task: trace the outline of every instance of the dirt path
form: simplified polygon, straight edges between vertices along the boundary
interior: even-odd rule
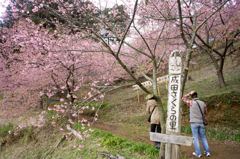
[[[235,142],[225,141],[216,141],[210,140],[209,143],[212,153],[211,159],[240,159],[240,144]],[[123,129],[122,130],[121,125],[110,123],[96,122],[98,123],[95,123],[94,127],[107,131],[111,132],[120,136],[126,137],[130,139],[131,140],[144,142],[148,143],[152,143],[149,140],[148,132],[147,132],[144,134],[137,135],[129,133],[130,132],[132,132],[128,129]],[[193,146],[189,147],[183,146],[181,148],[182,153],[190,159],[194,159],[194,157],[192,155],[193,150],[194,150]],[[208,157],[204,157],[202,158],[206,158]]]
[[[211,140],[209,144],[211,149],[212,153],[211,159],[239,159],[240,157],[240,144],[232,142],[227,142],[213,141]],[[182,147],[182,151],[189,159],[193,159],[194,158],[191,154],[193,151],[194,150],[193,147]]]
[[[112,132],[112,133],[120,136],[125,137],[131,140],[136,141],[148,143],[152,143],[149,140],[148,132],[142,132],[142,129],[135,127],[128,127],[127,129],[123,127],[123,124],[119,123],[107,123],[99,121],[94,124],[94,127],[107,131]],[[211,140],[209,143],[212,153],[211,159],[240,159],[240,143],[233,142],[227,141],[216,141]],[[192,155],[193,149],[194,151],[193,146],[191,147],[182,146],[181,149],[182,153],[189,159],[195,159]],[[4,123],[10,119],[8,119],[2,118],[0,115],[0,124],[4,124]]]

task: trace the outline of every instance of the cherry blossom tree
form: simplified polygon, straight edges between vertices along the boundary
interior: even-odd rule
[[[37,1],[33,1],[28,3],[18,3],[11,7],[21,12],[13,16],[17,18],[24,16],[27,17],[37,24],[42,25],[43,27],[58,33],[66,34],[66,32],[62,32],[61,27],[68,28],[67,34],[75,34],[79,32],[96,41],[104,50],[104,52],[112,56],[117,62],[139,86],[145,93],[153,93],[157,98],[161,114],[162,132],[165,133],[165,124],[166,116],[161,98],[157,91],[157,75],[161,69],[161,67],[166,65],[165,55],[175,48],[181,47],[176,40],[175,41],[173,36],[167,40],[167,37],[171,31],[166,29],[171,23],[166,24],[158,22],[154,22],[151,30],[147,30],[147,28],[142,28],[141,22],[149,24],[152,23],[145,20],[139,21],[135,18],[137,13],[138,0],[136,0],[133,10],[131,14],[131,18],[128,17],[121,6],[115,6],[111,9],[100,10],[90,3],[83,3],[71,4],[67,2],[57,1],[42,3]],[[131,68],[135,67],[140,69],[143,61],[149,66],[145,65],[147,71],[144,70],[140,72],[141,76],[143,75],[146,79],[151,81],[153,85],[151,92],[145,87],[143,86],[138,78]],[[164,146],[162,143],[160,154],[164,157]],[[171,41],[173,44],[167,46],[165,40]],[[133,40],[137,39],[135,44],[132,40],[127,40],[131,35]],[[111,44],[104,38],[112,39],[113,44]],[[79,6],[79,8],[75,8],[74,6]],[[159,25],[159,28],[154,26]],[[161,65],[164,63],[165,61],[165,65]]]
[[[224,82],[222,72],[224,61],[226,55],[231,53],[236,52],[237,48],[234,48],[234,41],[237,37],[239,33],[237,26],[231,26],[235,22],[229,20],[227,25],[226,19],[231,19],[227,15],[231,15],[234,10],[239,5],[234,1],[221,1],[221,3],[215,3],[211,1],[177,1],[177,3],[173,1],[162,2],[153,0],[151,1],[146,1],[148,7],[143,8],[143,17],[151,21],[160,21],[165,24],[170,23],[168,30],[174,31],[175,36],[174,41],[181,45],[182,45],[182,49],[185,53],[184,72],[182,88],[182,92],[184,89],[188,73],[189,63],[191,59],[191,55],[196,44],[205,50],[214,62],[217,72],[219,79],[220,85],[224,85]],[[215,36],[220,37],[219,31],[222,30],[223,36],[217,40],[217,44],[214,46],[211,45],[214,43],[206,43],[205,38],[209,41],[209,35],[213,36],[215,31]],[[225,44],[221,42],[222,38],[228,34]],[[218,44],[219,48],[219,42],[223,48],[220,50],[216,48]],[[225,13],[226,18],[224,22],[223,18]],[[172,34],[167,34],[170,36]]]
[[[85,52],[82,48],[77,48],[63,49],[62,46],[67,47],[63,44],[70,44],[64,41],[68,37],[73,37],[79,34],[81,38],[76,40],[70,39],[77,44],[87,42],[86,48],[91,48],[92,44],[96,42],[96,52],[103,52],[109,61],[102,60],[100,65],[103,66],[107,63],[112,63],[112,59],[117,60],[117,65],[122,67],[127,73],[146,94],[152,93],[156,96],[160,110],[162,131],[165,133],[165,124],[166,116],[162,100],[157,91],[157,76],[161,71],[161,67],[166,65],[166,58],[168,53],[175,49],[180,49],[185,53],[183,91],[185,85],[194,44],[197,44],[202,47],[210,49],[200,39],[207,37],[207,34],[201,35],[205,26],[211,25],[215,16],[220,17],[219,13],[227,3],[227,0],[215,7],[212,2],[200,1],[166,1],[148,0],[145,4],[136,0],[129,16],[124,6],[115,5],[111,8],[99,9],[92,3],[88,1],[64,1],[60,0],[44,1],[33,0],[28,2],[18,1],[13,2],[10,6],[13,12],[11,17],[17,19],[26,18],[32,21],[40,27],[49,31],[44,37],[38,35],[39,39],[45,39],[51,32],[53,35],[50,41],[51,45],[46,46],[41,44],[41,51],[45,52],[52,60],[54,64],[59,64],[58,66],[54,66],[51,72],[52,81],[56,86],[61,88],[60,83],[65,83],[66,93],[72,103],[74,98],[71,90],[75,84],[74,80],[76,76],[74,72],[78,68],[77,63],[86,64],[86,62],[79,60],[85,55],[81,54],[76,55],[75,51],[82,53]],[[152,82],[153,86],[150,91],[142,85],[132,68],[139,70],[139,74]],[[99,66],[99,59],[101,55],[92,52],[87,54],[89,61],[95,61],[94,66]],[[83,69],[79,69],[83,73],[87,72],[94,76],[97,72],[92,69]],[[161,145],[160,157],[164,157],[164,144]],[[59,50],[63,50],[65,57],[58,56]],[[218,27],[214,30],[209,30],[209,34],[217,33]],[[59,72],[66,69],[66,73],[58,74],[55,71]],[[59,77],[66,77],[61,82],[56,79],[62,79]],[[228,49],[231,42],[226,44]],[[104,78],[109,77],[104,74]],[[59,40],[63,36],[63,40]],[[234,34],[234,31],[229,32]],[[52,46],[55,46],[52,51]]]
[[[218,79],[219,83],[219,86],[222,87],[226,85],[223,72],[224,64],[227,57],[235,53],[239,50],[235,44],[238,39],[239,39],[239,12],[239,2],[234,3],[230,1],[224,5],[225,2],[220,3],[216,3],[211,7],[215,8],[220,6],[223,5],[222,9],[217,12],[213,17],[206,22],[201,30],[196,35],[196,39],[195,43],[200,49],[204,50],[203,52],[207,54],[210,58],[214,65]],[[208,9],[204,8],[200,10],[207,10],[211,11],[211,9]],[[199,19],[204,19],[204,17],[199,17]],[[204,11],[199,11],[200,13],[199,14]]]
[[[179,26],[181,33],[181,35],[186,47],[186,58],[184,66],[185,66],[184,71],[184,77],[183,88],[184,88],[188,72],[189,64],[194,47],[197,45],[203,50],[203,52],[207,53],[213,62],[218,76],[220,86],[225,86],[222,72],[224,61],[222,57],[226,56],[228,53],[226,52],[234,52],[230,51],[233,43],[228,40],[225,44],[225,49],[221,50],[220,48],[216,49],[216,45],[214,46],[210,46],[214,43],[211,42],[211,45],[208,45],[210,41],[214,38],[213,32],[217,33],[218,38],[221,34],[215,32],[217,28],[217,30],[222,29],[226,31],[224,25],[218,25],[222,23],[223,11],[224,13],[232,11],[237,7],[237,3],[234,1],[225,0],[227,1],[222,1],[218,3],[214,1],[184,1],[182,2],[178,1],[178,8],[180,25]],[[234,37],[238,36],[238,30],[236,33],[236,27],[234,30],[234,24],[224,34],[230,34]],[[212,47],[216,51],[210,51]],[[231,34],[235,31],[235,35]],[[216,56],[220,57],[216,59]],[[218,63],[218,59],[220,62]],[[231,23],[234,21],[230,22]]]
[[[74,102],[77,97],[75,93],[84,85],[90,82],[98,81],[103,83],[109,83],[114,80],[111,75],[117,66],[113,65],[114,61],[106,55],[101,53],[101,49],[93,40],[83,39],[82,35],[77,34],[73,35],[67,35],[63,34],[59,35],[55,32],[51,34],[40,26],[36,26],[30,19],[25,20],[20,20],[13,25],[13,27],[4,30],[5,34],[3,38],[1,58],[2,69],[5,81],[2,81],[1,89],[12,91],[20,86],[27,92],[34,89],[39,94],[35,96],[40,99],[39,92],[45,92],[47,96],[51,97],[55,94],[61,95],[61,100],[66,102],[70,105],[68,107],[70,110]],[[38,102],[39,100],[32,97],[32,101]],[[17,54],[13,52],[16,51],[15,44],[17,47]]]
[[[18,19],[25,16],[30,19],[36,24],[43,27],[63,35],[68,34],[72,36],[77,33],[82,33],[97,42],[101,46],[97,49],[102,48],[107,55],[111,55],[117,62],[129,75],[140,87],[144,91],[147,93],[153,93],[157,98],[161,111],[162,129],[165,134],[165,123],[166,117],[161,99],[157,92],[157,74],[158,72],[166,51],[158,46],[158,41],[162,35],[160,30],[165,30],[165,26],[161,24],[160,29],[159,37],[154,40],[148,38],[146,33],[142,33],[142,31],[134,22],[138,4],[138,1],[135,3],[131,19],[124,13],[123,7],[115,5],[112,9],[99,10],[90,3],[84,3],[70,4],[66,1],[61,3],[55,3],[60,1],[45,3],[38,3],[38,1],[33,1],[28,3],[19,3],[11,6],[20,12],[13,16]],[[147,76],[146,72],[141,72],[147,79],[152,81],[153,85],[152,91],[150,91],[145,87],[141,83],[132,71],[131,68],[134,66],[139,65],[143,60],[147,60],[151,66],[147,68],[152,70],[151,77]],[[75,77],[72,72],[76,66],[72,64],[68,65],[62,61],[61,67],[71,71],[67,73],[67,83],[66,87],[71,101],[73,101],[70,92],[70,86],[75,85],[72,83],[68,83],[70,79]],[[133,42],[127,42],[126,37],[132,34],[132,35],[137,36],[133,39],[142,39],[138,41],[145,46],[139,50],[139,45],[131,44]],[[105,34],[108,38],[110,34],[114,40],[112,45],[104,40]],[[58,85],[59,81],[56,80],[57,75],[51,75],[54,82]],[[164,154],[163,147],[161,153]],[[155,45],[154,49],[150,48]],[[75,8],[75,6],[79,6],[79,8]],[[130,32],[130,28],[134,30]],[[100,16],[95,14],[100,13]],[[68,29],[62,29],[63,27]],[[139,59],[136,61],[133,59]],[[79,57],[75,59],[79,59]]]

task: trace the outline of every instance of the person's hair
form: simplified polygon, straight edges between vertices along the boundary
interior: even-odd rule
[[[154,100],[152,99],[156,100],[155,96],[154,96],[150,98],[150,100]]]
[[[198,96],[197,92],[193,92],[191,95],[192,99],[193,98],[199,97]]]

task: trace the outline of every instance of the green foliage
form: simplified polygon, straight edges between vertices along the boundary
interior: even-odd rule
[[[97,138],[100,138],[101,145],[108,148],[113,150],[118,151],[120,150],[124,152],[125,151],[128,153],[137,153],[145,156],[149,156],[150,158],[155,157],[157,156],[159,151],[152,146],[144,143],[130,141],[124,138],[119,137],[107,132],[96,130],[95,132],[94,130],[93,136]]]
[[[188,124],[188,126],[182,126],[181,131],[182,129],[182,132],[187,134],[191,134],[191,128]]]
[[[0,137],[2,138],[8,135],[8,132],[13,130],[14,128],[13,124],[11,123],[7,123],[9,124],[1,125],[0,128]]]
[[[47,119],[50,120],[51,120],[57,116],[57,112],[52,110],[47,110]]]
[[[84,128],[83,125],[81,123],[77,122],[76,121],[73,125],[73,129],[74,129],[81,132],[81,131],[85,130],[85,126]]]

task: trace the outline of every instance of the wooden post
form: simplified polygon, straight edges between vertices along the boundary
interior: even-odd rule
[[[158,95],[161,96],[160,91],[160,86],[158,86]]]
[[[172,135],[157,133],[150,132],[150,140],[153,141],[158,141],[162,143],[167,143],[180,145],[191,146],[193,142],[191,141],[193,141],[193,137],[184,136],[178,135]]]
[[[166,133],[170,135],[176,134],[174,135],[176,135],[180,133],[181,126],[180,123],[180,105],[181,85],[181,80],[182,68],[182,64],[181,57],[179,51],[173,51],[170,56],[169,59],[169,75],[168,94],[168,109],[167,114],[166,129]],[[179,159],[179,146],[175,144],[168,143],[167,145],[166,143],[166,151],[165,155],[166,159]]]
[[[174,145],[180,145],[191,146],[193,142],[193,137],[182,136],[178,135],[171,135],[158,133],[154,133],[150,132],[150,139],[151,141],[155,141],[163,143],[166,143],[165,159],[174,159],[174,158],[176,155],[171,154],[174,153],[173,148]]]
[[[137,88],[137,93],[138,103],[140,103],[139,90]]]

